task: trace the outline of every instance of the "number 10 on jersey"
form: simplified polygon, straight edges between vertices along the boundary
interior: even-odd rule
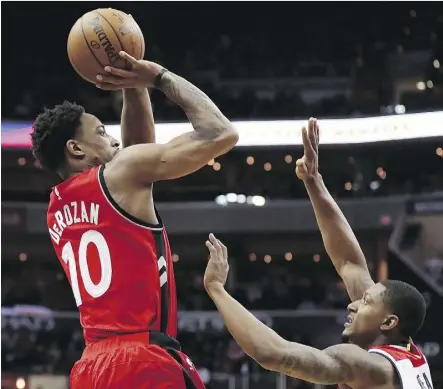
[[[86,292],[92,297],[97,298],[103,295],[110,287],[112,276],[112,272],[111,257],[108,245],[103,235],[97,231],[93,230],[88,230],[81,236],[78,252],[77,254],[81,278]],[[62,260],[68,265],[71,285],[77,306],[82,305],[82,300],[79,287],[76,263],[76,257],[71,242],[67,242],[62,249]],[[101,269],[101,276],[100,281],[96,284],[92,281],[88,266],[87,257],[87,249],[89,244],[94,244],[97,250]]]

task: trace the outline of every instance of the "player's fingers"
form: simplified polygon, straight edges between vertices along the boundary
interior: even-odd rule
[[[303,143],[305,154],[308,158],[312,158],[314,155],[314,150],[310,141],[306,127],[303,127],[302,130],[302,135]]]
[[[123,85],[127,84],[128,81],[124,78],[118,77],[119,76],[107,75],[97,75],[96,78],[98,81],[98,83],[102,84],[104,83],[116,85]]]
[[[120,51],[119,54],[121,58],[126,60],[127,61],[131,64],[134,65],[138,65],[138,60],[131,56],[129,54],[124,51]]]
[[[212,254],[216,253],[216,249],[214,247],[211,243],[212,242],[206,241],[206,243],[205,244],[211,254]]]
[[[136,76],[138,75],[133,72],[127,70],[115,68],[113,67],[107,66],[103,69],[107,72],[113,75],[125,78],[133,78],[138,77]]]
[[[107,91],[115,90],[119,90],[125,88],[122,86],[106,83],[100,83],[98,82],[95,84],[97,88],[104,90],[109,90]]]
[[[228,258],[228,251],[226,246],[219,240],[220,245],[222,249],[223,259],[223,260],[227,262]]]
[[[215,246],[215,244],[219,243],[217,241],[217,239],[213,233],[210,233],[209,235],[209,239],[211,243]]]
[[[309,139],[314,151],[315,151],[315,146],[317,142],[316,135],[316,133],[317,119],[313,118],[310,118],[309,121],[309,128],[308,133]]]

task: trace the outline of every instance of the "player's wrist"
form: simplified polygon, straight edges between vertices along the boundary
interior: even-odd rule
[[[207,285],[205,285],[206,290],[210,297],[212,298],[212,297],[224,292],[225,290],[224,286],[222,283],[218,282],[212,282]]]
[[[165,76],[165,75],[170,72],[165,68],[161,68],[155,78],[154,83],[154,87],[161,90],[161,89],[167,76]]]
[[[317,173],[307,175],[307,176],[303,181],[305,185],[316,185],[322,182],[322,177],[320,173],[319,172],[315,172]]]

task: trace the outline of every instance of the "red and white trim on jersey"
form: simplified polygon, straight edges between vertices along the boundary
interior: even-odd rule
[[[374,347],[368,350],[371,353],[375,353],[386,357],[393,365],[398,375],[403,389],[433,389],[432,381],[428,363],[425,357],[418,347],[416,347],[412,342],[406,347],[395,345],[383,345]]]
[[[117,202],[113,199],[105,182],[104,175],[104,170],[106,165],[102,165],[97,169],[98,175],[98,181],[104,197],[115,211],[128,221],[140,227],[148,229],[154,231],[162,231],[164,227],[162,222],[156,210],[155,210],[159,223],[157,224],[153,224],[145,222],[133,216],[127,212],[117,204]]]

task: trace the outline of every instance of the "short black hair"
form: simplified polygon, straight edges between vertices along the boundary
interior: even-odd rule
[[[393,314],[397,315],[399,319],[398,327],[400,332],[400,335],[407,338],[416,336],[424,321],[426,314],[426,301],[423,295],[413,286],[405,282],[397,280],[387,280],[381,282],[386,288],[383,298],[392,310]]]
[[[51,109],[45,108],[43,113],[38,116],[33,125],[32,140],[32,148],[34,156],[42,166],[52,171],[56,171],[60,167],[64,160],[64,150],[66,142],[75,136],[76,131],[80,125],[80,118],[85,111],[83,107],[65,100],[62,104],[58,105]]]

